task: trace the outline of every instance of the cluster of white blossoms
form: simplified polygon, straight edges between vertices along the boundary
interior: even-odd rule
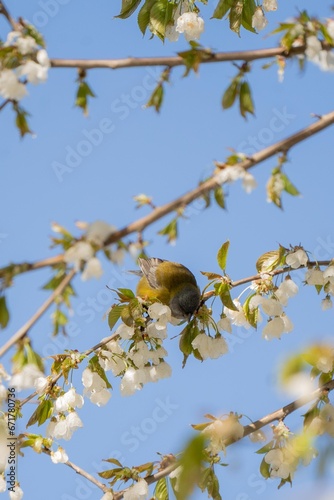
[[[167,356],[167,352],[162,346],[162,342],[167,336],[167,324],[172,321],[171,312],[168,306],[159,303],[155,303],[148,307],[148,314],[150,319],[145,330],[145,341],[141,340],[134,342],[124,359],[126,364],[126,368],[122,376],[120,387],[121,394],[125,396],[132,395],[136,390],[141,390],[144,384],[151,382],[156,382],[161,379],[167,378],[171,376],[171,366],[163,359]],[[121,340],[128,340],[133,339],[135,332],[134,328],[121,324],[116,331]]]
[[[250,310],[254,309],[257,307],[261,307],[262,312],[268,316],[268,323],[263,327],[262,336],[267,340],[271,340],[274,338],[281,338],[282,333],[288,333],[292,331],[293,325],[291,321],[285,313],[283,309],[288,303],[288,299],[296,295],[299,289],[292,279],[288,277],[288,278],[284,280],[270,297],[266,297],[262,295],[256,295],[252,297],[249,304]]]
[[[66,463],[68,460],[68,456],[65,450],[64,450],[60,445],[56,451],[51,451],[50,456],[53,463]]]
[[[50,64],[47,52],[37,44],[34,38],[28,35],[24,35],[19,31],[13,31],[8,34],[4,47],[12,47],[20,53],[23,62],[17,67],[13,69],[9,69],[1,66],[0,60],[0,95],[6,99],[12,99],[18,101],[28,94],[25,83],[19,79],[24,79],[33,84],[39,84],[46,81]]]
[[[58,412],[57,414],[52,416],[46,431],[46,436],[53,439],[63,439],[67,440],[71,439],[73,432],[84,425],[75,410],[75,408],[80,408],[84,405],[84,400],[82,396],[76,393],[75,388],[71,388],[71,389],[57,398],[54,404],[54,411]]]
[[[104,406],[109,400],[111,396],[111,392],[108,390],[106,382],[102,379],[98,373],[93,371],[88,367],[83,371],[82,378],[82,382],[84,386],[84,395],[88,397],[92,403],[98,406]]]
[[[187,41],[198,40],[203,32],[204,30],[204,21],[197,13],[188,11],[189,5],[185,2],[180,2],[176,9],[173,17],[173,21],[166,28],[165,32],[165,36],[170,42],[175,42],[179,39],[179,35],[183,33],[185,38]]]
[[[317,453],[308,440],[304,439],[303,435],[299,436],[292,436],[289,430],[282,421],[276,426],[274,426],[274,435],[276,438],[276,446],[266,453],[264,460],[269,466],[270,477],[275,478],[280,478],[285,480],[292,479],[297,468],[300,463],[306,466],[310,463],[312,459],[316,457]]]
[[[277,9],[277,0],[263,0],[263,2],[262,6],[257,6],[252,18],[252,26],[255,30],[260,31],[264,29],[267,25],[268,21],[265,15],[264,11],[268,12],[271,11],[276,11]]]
[[[253,175],[240,166],[235,165],[233,166],[228,166],[220,170],[215,176],[219,184],[223,184],[235,182],[237,180],[242,180],[242,186],[248,195],[250,193],[257,187],[257,182]],[[246,159],[246,155],[243,153],[236,153],[239,158],[242,161]]]
[[[35,387],[35,381],[40,378],[45,378],[43,373],[40,370],[37,365],[32,363],[28,363],[21,368],[20,371],[14,374],[11,379],[11,386],[15,387],[19,391],[26,389],[33,388]]]
[[[320,409],[319,413],[311,422],[307,429],[311,434],[316,435],[321,435],[325,433],[329,434],[332,437],[334,437],[334,406],[329,403],[327,403]]]
[[[208,452],[215,455],[225,450],[225,444],[227,440],[238,440],[242,438],[244,434],[244,429],[243,425],[239,421],[239,416],[235,414],[231,413],[227,418],[223,419],[217,418],[202,431],[203,435],[210,439],[209,445],[207,447]]]
[[[308,60],[320,67],[321,71],[334,71],[334,50],[326,50],[322,48],[322,44],[315,34],[307,37],[306,42],[306,49],[305,54]],[[334,19],[329,19],[326,26],[328,34],[334,42]]]

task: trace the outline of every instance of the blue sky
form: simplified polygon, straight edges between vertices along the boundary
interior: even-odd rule
[[[90,102],[88,119],[74,105],[76,71],[71,69],[51,69],[47,84],[29,88],[29,95],[22,103],[31,114],[30,125],[35,135],[20,139],[13,123],[14,117],[8,106],[0,113],[0,151],[2,180],[0,234],[5,236],[0,240],[1,267],[9,262],[33,261],[57,253],[50,249],[51,222],[56,221],[78,234],[74,221],[104,220],[120,228],[149,211],[145,208],[136,211],[132,196],[143,192],[153,196],[155,204],[160,205],[191,189],[211,172],[213,160],[222,161],[229,153],[229,148],[244,149],[256,140],[261,148],[279,140],[312,123],[311,113],[320,114],[331,111],[330,93],[333,86],[333,74],[322,72],[310,63],[301,74],[296,61],[288,61],[283,84],[278,82],[276,67],[261,71],[262,62],[255,62],[249,78],[256,107],[256,116],[243,120],[234,108],[224,112],[220,105],[222,94],[237,70],[229,63],[204,65],[197,74],[184,79],[180,68],[173,69],[160,114],[143,107],[160,72],[153,68],[132,68],[121,70],[98,69],[89,71],[87,80],[98,97]],[[155,453],[178,452],[191,434],[190,424],[202,421],[205,413],[218,415],[231,411],[242,412],[255,420],[289,402],[289,398],[277,390],[277,375],[280,364],[289,354],[317,341],[330,338],[334,311],[322,312],[314,289],[303,287],[299,277],[300,293],[289,305],[287,312],[296,327],[279,341],[266,342],[261,337],[261,328],[246,335],[237,329],[232,333],[238,341],[229,354],[217,360],[202,363],[190,358],[184,370],[177,339],[171,339],[181,329],[171,328],[165,345],[173,371],[173,378],[148,386],[130,398],[122,398],[115,379],[113,395],[106,407],[96,408],[87,399],[80,413],[84,425],[65,446],[71,460],[90,472],[102,469],[101,459],[115,456],[129,466],[160,458]],[[266,202],[265,184],[275,163],[274,157],[252,169],[259,186],[251,195],[246,195],[238,183],[227,188],[227,211],[214,206],[205,211],[197,202],[188,219],[180,222],[180,237],[175,246],[170,246],[157,233],[171,217],[155,223],[144,234],[150,255],[184,263],[195,274],[201,287],[207,283],[199,271],[219,271],[215,256],[220,245],[229,238],[231,243],[227,271],[234,280],[254,274],[256,260],[263,253],[278,247],[301,244],[317,259],[333,258],[334,235],[330,211],[333,179],[332,158],[333,128],[328,129],[291,150],[285,171],[303,195],[299,198],[283,197],[284,212]],[[55,3],[56,14],[42,16],[44,2],[19,0],[9,6],[13,15],[37,22],[46,40],[49,56],[56,58],[120,58],[130,56],[170,55],[187,48],[187,43],[181,38],[177,44],[142,37],[134,17],[124,21],[112,18],[120,11],[120,2],[79,2]],[[105,274],[100,280],[83,283],[76,277],[72,321],[79,325],[75,338],[52,338],[49,313],[30,330],[34,348],[47,356],[67,348],[87,349],[110,333],[102,317],[115,297],[106,295],[106,286],[136,288],[136,278],[125,271],[134,268],[134,262],[127,257],[122,266],[116,267],[103,260]],[[320,495],[334,484],[328,477],[316,479],[317,463],[296,473],[294,488],[277,491],[277,483],[259,477],[259,456],[253,453],[258,447],[245,440],[229,449],[225,461],[230,464],[220,472],[222,497],[234,500],[314,498],[314,483]],[[27,499],[41,500],[98,499],[103,495],[65,466],[52,464],[49,458],[27,450],[19,465],[19,479]],[[200,43],[216,50],[241,50],[276,46],[277,37],[265,37],[277,24],[303,8],[324,18],[330,16],[330,2],[295,1],[292,6],[280,0],[278,12],[268,14],[269,26],[258,35],[242,32],[240,38],[230,32],[226,21],[209,20],[213,7],[200,6],[207,25]],[[7,331],[1,334],[4,342],[24,323],[48,296],[40,287],[51,277],[48,269],[18,277],[13,288],[8,291],[8,301],[12,317]],[[54,170],[55,162],[64,163],[68,152],[80,150],[80,143],[107,121],[112,127],[70,173],[66,173],[60,181]],[[269,126],[273,117],[283,115],[281,131],[272,131]],[[301,424],[300,413],[286,421],[293,431]],[[5,38],[8,31],[6,23],[0,19],[1,38]],[[91,310],[91,316],[79,316],[83,304]],[[157,422],[157,407],[161,408],[167,418]],[[74,384],[81,389],[79,370],[73,377]],[[89,298],[96,298],[98,305],[94,312]],[[24,424],[18,421],[18,432],[24,432]],[[140,437],[136,436],[135,426],[140,428]],[[7,366],[12,353],[5,356]],[[333,459],[329,466],[333,476]]]

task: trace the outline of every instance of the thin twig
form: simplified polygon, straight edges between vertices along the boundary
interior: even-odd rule
[[[116,69],[134,67],[147,67],[156,66],[173,67],[185,65],[185,60],[179,56],[166,56],[164,57],[131,57],[120,59],[61,59],[55,58],[50,61],[52,67],[92,69],[99,68],[103,68]],[[208,50],[206,54],[200,64],[223,62],[242,61],[248,62],[260,59],[265,59],[280,56],[288,57],[305,52],[305,46],[291,48],[290,51],[280,47],[252,50],[224,52],[213,53]]]
[[[13,346],[14,344],[25,336],[29,330],[44,313],[51,306],[54,301],[63,291],[70,282],[76,273],[76,272],[73,268],[68,274],[61,282],[48,298],[42,305],[26,323],[0,348],[0,358],[7,352],[9,348]]]
[[[0,106],[0,111],[2,111],[5,107],[5,106],[11,102],[11,100],[9,99],[7,99],[3,101]]]
[[[20,25],[13,19],[8,10],[5,6],[3,1],[0,1],[0,14],[3,14],[11,26],[14,31],[16,31],[20,29]]]
[[[296,271],[299,269],[308,268],[308,267],[313,268],[317,266],[329,266],[332,262],[332,260],[325,260],[323,261],[308,261],[305,265],[301,265],[296,269],[289,266],[285,266],[284,268],[274,270],[269,272],[265,272],[254,275],[234,281],[230,281],[229,285],[233,288],[258,280],[262,280],[264,277],[264,275],[268,275],[274,277],[282,274],[291,272]],[[204,294],[204,301],[206,301],[210,298],[215,295],[215,291],[209,291]]]
[[[181,207],[185,207],[222,183],[218,173],[194,189],[170,202],[164,205],[156,207],[151,213],[133,222],[119,230],[112,233],[103,244],[106,246],[115,243],[126,236],[136,232],[140,233],[147,227],[158,220]],[[328,127],[334,123],[334,111],[320,117],[318,121],[290,136],[256,153],[244,161],[239,163],[238,167],[247,170],[252,168],[256,165],[281,152],[286,152],[294,146]],[[63,253],[53,257],[32,263],[13,264],[0,269],[0,278],[3,278],[13,267],[17,270],[16,274],[22,273],[30,270],[39,269],[57,264],[63,262],[64,257]],[[227,166],[224,162],[216,163],[217,167],[223,168]]]
[[[67,466],[74,470],[75,472],[85,478],[99,488],[105,493],[109,492],[110,488],[106,485],[102,483],[97,479],[89,473],[77,465],[72,462],[68,460],[65,464]],[[46,449],[42,449],[43,453],[50,456],[51,454],[50,450]]]

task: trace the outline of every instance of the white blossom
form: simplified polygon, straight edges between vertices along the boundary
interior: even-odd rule
[[[123,499],[126,500],[144,500],[148,498],[148,492],[149,494],[148,486],[147,482],[143,479],[139,479],[138,482],[135,483],[130,487],[123,493]]]
[[[178,17],[176,24],[176,31],[180,33],[184,33],[185,39],[188,41],[194,40],[198,40],[200,36],[204,30],[204,20],[195,13],[193,12],[187,12]]]
[[[267,26],[268,22],[261,7],[257,7],[254,14],[253,13],[252,22],[252,26],[255,30],[260,31],[264,29]]]
[[[305,275],[305,280],[307,284],[312,285],[323,285],[324,283],[324,276],[323,272],[319,269],[308,269]]]
[[[51,457],[52,462],[56,464],[59,463],[66,463],[68,460],[68,456],[66,452],[60,445],[56,451],[51,451],[50,457]]]
[[[242,178],[242,186],[243,188],[248,194],[252,192],[257,186],[257,182],[253,175],[246,171],[245,172]]]
[[[4,416],[5,415],[0,416],[0,473],[4,472],[8,464],[7,460],[9,455],[9,448],[7,447],[9,434],[8,433],[8,425],[7,421]]]
[[[266,441],[267,439],[265,433],[260,429],[259,429],[249,434],[249,436],[250,440],[255,443],[255,442],[259,442]]]
[[[233,301],[234,305],[239,309],[237,311],[229,309],[225,306],[224,309],[224,313],[231,321],[233,325],[238,326],[243,326],[248,329],[250,326],[246,318],[245,314],[241,305],[238,299],[234,299]]]
[[[333,307],[333,303],[330,297],[328,296],[327,296],[322,300],[321,304],[322,310],[325,311],[331,309]]]
[[[165,38],[167,38],[170,42],[174,42],[178,41],[179,37],[179,33],[176,29],[176,27],[174,23],[172,24],[168,24],[165,31]]]
[[[334,20],[332,19],[328,19],[327,22],[327,31],[330,37],[334,40]]]
[[[100,260],[96,257],[91,257],[87,262],[82,273],[81,278],[84,282],[85,281],[89,279],[94,278],[98,279],[99,278],[103,275],[103,271]]]
[[[283,306],[286,306],[289,298],[295,296],[298,292],[299,288],[297,284],[290,278],[287,278],[280,284],[278,288],[275,292],[275,296]]]
[[[147,334],[149,338],[153,338],[162,340],[166,339],[168,335],[167,332],[167,328],[162,328],[162,327],[161,323],[157,322],[152,322],[147,325],[146,330],[146,334]]]
[[[87,367],[83,372],[82,377],[82,381],[85,388],[84,392],[85,396],[89,397],[90,401],[98,406],[102,406],[106,404],[109,400],[111,396],[110,392],[107,388],[106,382],[99,376],[97,372],[94,372]]]
[[[34,384],[36,379],[40,377],[44,377],[44,374],[40,370],[35,364],[27,364],[22,367],[21,371],[13,375],[11,381],[11,385],[17,389],[18,392],[24,389],[34,388]]]
[[[25,84],[21,83],[18,79],[16,75],[13,70],[7,69],[3,69],[0,73],[0,95],[5,99],[11,99],[19,101],[28,94]]]
[[[210,439],[210,444],[208,448],[211,453],[216,454],[223,450],[225,446],[225,440],[230,439],[237,440],[242,438],[244,434],[244,427],[240,423],[238,417],[234,415],[230,415],[227,419],[216,419],[203,430],[203,434]]]
[[[159,328],[163,329],[166,327],[167,323],[171,321],[171,312],[170,308],[166,305],[159,303],[154,303],[148,307],[148,313],[151,318],[156,320],[156,322],[155,326],[158,330]]]
[[[23,491],[20,486],[16,483],[16,484],[14,487],[14,491],[9,491],[9,496],[10,500],[21,500],[23,496]]]
[[[142,373],[140,373],[140,370],[135,370],[134,368],[130,367],[125,372],[122,378],[120,386],[120,390],[122,395],[124,396],[128,396],[134,394],[136,390],[138,390],[142,389],[142,384],[140,380],[141,377],[142,379]]]
[[[98,220],[90,224],[89,223],[86,233],[86,239],[95,244],[99,246],[103,246],[103,245],[106,240],[112,233],[116,231],[116,227],[109,224],[100,220]]]
[[[157,382],[158,380],[171,377],[172,371],[171,367],[167,362],[163,361],[157,365],[152,366],[150,369],[150,378],[152,382]]]
[[[71,439],[73,432],[79,428],[83,426],[82,422],[77,413],[73,411],[68,414],[65,418],[62,416],[58,416],[55,420],[51,420],[48,426],[46,433],[47,437],[50,437],[56,439],[63,439],[67,440]]]
[[[111,370],[114,376],[118,376],[125,368],[125,362],[122,356],[124,352],[117,342],[113,341],[115,345],[114,349],[108,346],[108,350],[101,350],[99,354],[99,362],[102,368],[106,371]],[[111,344],[112,342],[108,343]]]
[[[263,297],[262,298],[261,305],[263,312],[269,316],[278,316],[283,313],[283,309],[281,303],[273,298],[269,298],[267,299]]]
[[[0,492],[2,492],[6,491],[7,487],[7,485],[6,481],[4,477],[4,473],[0,474]]]
[[[43,83],[47,80],[48,72],[48,66],[44,66],[32,60],[29,60],[22,65],[18,67],[17,72],[20,77],[24,76],[27,78],[28,82],[36,85],[42,83]]]
[[[56,411],[61,412],[67,411],[71,408],[80,408],[84,405],[84,400],[82,396],[76,393],[76,392],[75,388],[71,388],[71,389],[64,394],[65,395],[60,396],[56,399],[54,407],[55,407]]]
[[[34,387],[36,391],[38,394],[42,394],[45,390],[47,387],[49,383],[49,381],[47,377],[41,376],[42,377],[37,377],[34,382]]]
[[[232,329],[231,322],[230,318],[226,317],[222,317],[217,323],[217,327],[219,331],[225,331],[229,333],[232,333]]]
[[[319,61],[319,55],[322,48],[321,42],[319,40],[316,36],[313,35],[306,38],[306,47],[305,54],[308,59],[313,61],[314,62]]]
[[[131,339],[134,334],[134,327],[132,327],[128,326],[123,323],[121,323],[114,334],[119,335],[119,337],[125,340],[127,340]]]
[[[86,262],[93,257],[94,253],[92,246],[86,242],[81,241],[76,243],[65,252],[64,257],[64,261],[67,263],[73,263],[76,271],[80,271],[80,266],[82,261]]]
[[[277,9],[277,0],[263,0],[263,5],[264,10],[269,11],[276,11]]]
[[[267,340],[271,340],[274,338],[280,338],[281,336],[284,332],[284,323],[282,318],[280,317],[276,317],[268,321],[268,322],[263,329],[262,336]]]
[[[295,251],[292,252],[287,255],[285,260],[287,265],[291,267],[292,269],[296,269],[307,264],[308,258],[307,254],[306,253],[303,249],[300,248]]]
[[[266,454],[264,458],[265,462],[269,464],[271,469],[270,474],[271,477],[278,477],[283,479],[287,479],[291,473],[295,470],[295,466],[286,462],[282,449],[273,449]]]

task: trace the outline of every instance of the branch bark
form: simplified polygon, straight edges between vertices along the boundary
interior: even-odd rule
[[[18,341],[24,337],[30,329],[45,312],[51,305],[54,301],[63,291],[70,282],[76,273],[76,270],[71,270],[67,276],[63,280],[48,298],[34,314],[10,339],[0,348],[0,358]]]
[[[51,59],[51,66],[55,68],[74,68],[89,69],[102,68],[117,69],[133,67],[145,67],[160,66],[172,68],[178,66],[182,66],[186,63],[183,58],[179,56],[166,56],[164,57],[131,57],[119,59],[63,59],[57,58]],[[210,53],[208,50],[207,57],[202,60],[201,64],[224,62],[242,61],[247,62],[275,57],[279,56],[288,57],[304,53],[306,46],[292,47],[289,51],[281,47],[276,47],[264,49]]]

